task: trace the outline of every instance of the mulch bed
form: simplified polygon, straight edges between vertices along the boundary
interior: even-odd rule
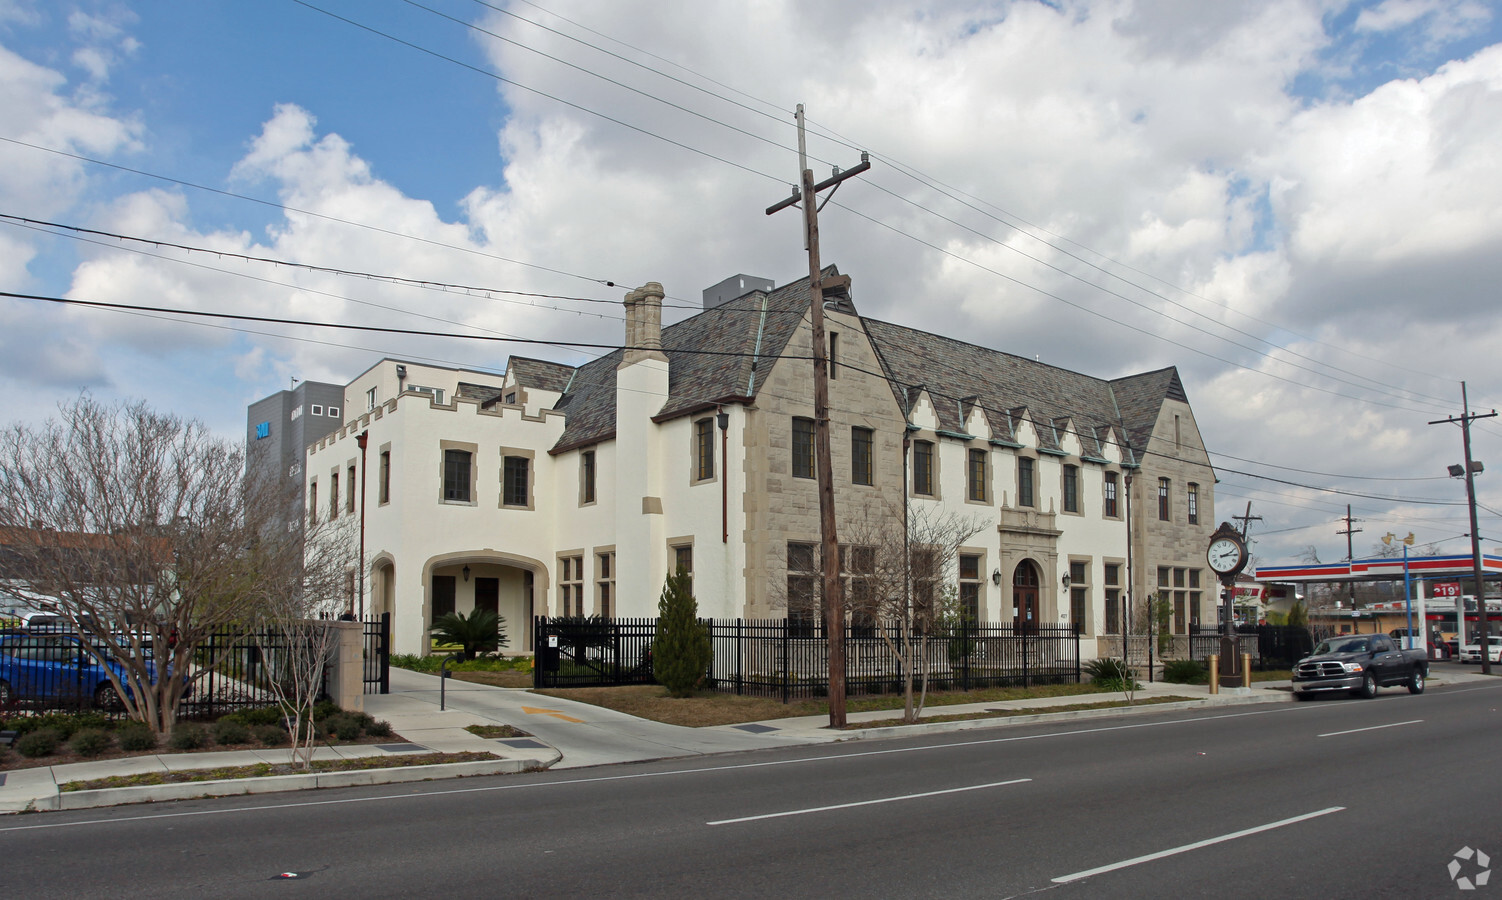
[[[298,768],[288,764],[263,763],[254,765],[168,772],[157,772],[66,782],[58,787],[63,792],[149,785],[171,784],[288,775],[395,768],[493,760],[496,756],[481,752],[388,755],[334,760],[314,760],[310,768]]]

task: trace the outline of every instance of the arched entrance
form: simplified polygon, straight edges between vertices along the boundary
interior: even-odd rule
[[[1024,560],[1015,568],[1012,581],[1013,590],[1014,628],[1036,629],[1039,621],[1038,614],[1039,592],[1040,580],[1037,568],[1030,560]]]

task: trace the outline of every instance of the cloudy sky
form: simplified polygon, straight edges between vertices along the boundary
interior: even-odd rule
[[[1353,506],[1358,557],[1389,532],[1466,553],[1464,485],[1443,475],[1462,455],[1460,428],[1427,423],[1460,413],[1463,380],[1473,409],[1491,411],[1502,392],[1502,7],[1472,0],[1001,2],[642,0],[0,0],[0,292],[538,340],[621,341],[620,287],[662,281],[670,320],[688,315],[704,288],[738,272],[789,282],[807,271],[796,212],[763,215],[796,179],[795,104],[807,105],[810,159],[819,178],[871,152],[871,172],[845,183],[820,215],[825,260],[851,276],[862,312],[1107,378],[1176,364],[1219,472],[1217,518],[1252,508],[1259,560],[1291,563],[1311,544],[1326,561],[1345,557],[1337,517]],[[0,390],[7,420],[37,421],[85,388],[101,398],[132,397],[201,418],[231,437],[243,434],[245,405],[300,378],[344,382],[383,354],[499,371],[509,353],[583,362],[588,352],[529,344],[175,319],[0,297]],[[1475,426],[1484,548],[1502,547],[1502,419]],[[235,258],[226,253],[484,290],[435,289]],[[157,245],[59,229],[43,222],[156,241]]]

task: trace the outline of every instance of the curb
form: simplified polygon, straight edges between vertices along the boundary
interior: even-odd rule
[[[1182,702],[1162,703],[1132,707],[1117,707],[1012,716],[1000,716],[944,722],[922,723],[851,730],[834,734],[835,740],[859,740],[898,737],[929,733],[940,733],[1031,724],[1040,722],[1139,715],[1155,712],[1227,706],[1235,706],[1294,701],[1291,695],[1252,694],[1238,697],[1223,697],[1215,701],[1204,699],[1188,699]]]
[[[50,793],[33,799],[25,809],[11,812],[74,810],[153,802],[331,788],[401,783],[463,777],[509,774],[550,767],[562,757],[555,752],[553,759],[499,759],[474,762],[244,778],[62,792],[55,784]]]

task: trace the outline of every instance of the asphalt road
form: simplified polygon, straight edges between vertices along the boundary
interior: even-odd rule
[[[482,779],[22,816],[0,820],[0,892],[24,897],[846,897],[1011,897],[1045,890],[1056,897],[1483,897],[1502,893],[1502,879],[1462,893],[1448,867],[1462,848],[1478,849],[1502,864],[1502,775],[1495,764],[1502,732],[1501,683],[1434,688],[1420,697],[1389,688],[1373,701],[1339,699],[1010,728]],[[1482,870],[1475,855],[1459,862],[1458,876],[1476,879]]]

